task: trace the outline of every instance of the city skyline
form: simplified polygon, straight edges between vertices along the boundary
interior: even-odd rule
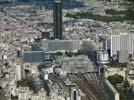
[[[134,25],[133,23],[134,19],[134,9],[133,11],[134,4],[133,0],[0,0],[0,100],[133,100],[134,98]]]

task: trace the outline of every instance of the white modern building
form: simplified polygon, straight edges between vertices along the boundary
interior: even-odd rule
[[[111,35],[110,42],[110,51],[111,57],[113,57],[117,56],[117,52],[120,51],[127,51],[129,55],[133,58],[134,48],[134,35],[133,34],[121,33],[118,35]]]
[[[22,64],[18,64],[17,66],[16,64],[16,70],[17,76],[17,80],[20,80],[25,77],[25,75],[24,66]]]
[[[107,52],[99,51],[97,55],[97,60],[99,64],[107,64],[109,61],[109,57]]]

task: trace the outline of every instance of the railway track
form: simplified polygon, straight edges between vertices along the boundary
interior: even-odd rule
[[[79,88],[84,93],[88,99],[89,100],[108,100],[106,96],[105,96],[100,84],[100,82],[97,78],[96,74],[94,73],[89,73],[81,74],[83,73],[79,73],[77,74],[68,74],[68,78],[74,83],[76,83],[76,84]]]

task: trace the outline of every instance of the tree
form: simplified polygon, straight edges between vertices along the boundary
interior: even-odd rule
[[[121,84],[123,81],[123,77],[120,75],[114,74],[116,75],[110,76],[107,78],[110,82],[112,85],[116,86],[117,84]]]
[[[72,57],[72,52],[70,51],[68,52],[67,50],[65,53],[66,56],[71,57]]]
[[[29,89],[34,91],[35,93],[35,88],[36,88],[34,79],[31,77],[27,77],[29,78],[25,78],[20,81],[17,81],[17,87],[21,86],[22,87],[29,87]]]
[[[18,100],[18,96],[13,96],[11,93],[11,100]]]
[[[54,55],[62,56],[63,54],[63,53],[59,51],[59,52],[54,53]]]

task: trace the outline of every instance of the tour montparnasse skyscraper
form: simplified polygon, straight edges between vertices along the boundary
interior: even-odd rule
[[[62,0],[54,0],[53,3],[53,15],[54,29],[54,38],[57,39],[62,39]]]

